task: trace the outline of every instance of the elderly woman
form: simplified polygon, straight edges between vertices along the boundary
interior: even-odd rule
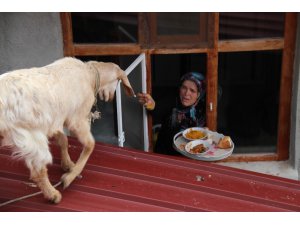
[[[191,72],[182,76],[181,81],[180,79],[179,97],[175,106],[167,113],[162,122],[162,124],[155,147],[154,152],[171,155],[178,155],[180,154],[173,149],[173,138],[175,134],[186,129],[190,127],[202,127],[206,125],[205,104],[205,79],[203,75],[199,73]],[[144,94],[138,93],[139,102],[142,104],[149,110],[153,110],[155,107],[155,102],[152,97],[148,94]]]

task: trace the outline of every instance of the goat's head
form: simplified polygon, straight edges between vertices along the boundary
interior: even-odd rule
[[[118,81],[121,80],[126,94],[129,96],[134,96],[135,94],[127,77],[124,71],[120,69],[121,68],[117,65],[113,63],[112,63],[96,62],[98,63],[93,63],[94,68],[97,70],[98,74],[95,74],[95,76],[99,75],[99,80],[100,80],[98,89],[98,93],[101,100],[107,101],[111,101],[113,100]]]

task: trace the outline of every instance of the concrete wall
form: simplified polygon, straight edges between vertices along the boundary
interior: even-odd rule
[[[0,74],[11,70],[46,65],[63,56],[63,46],[61,26],[59,13],[0,13]]]
[[[292,102],[291,127],[290,144],[290,161],[292,165],[295,169],[298,169],[300,174],[300,105],[299,101],[300,97],[300,78],[299,80],[300,72],[300,15],[298,12],[298,18],[296,46],[295,54],[294,75],[293,81]]]

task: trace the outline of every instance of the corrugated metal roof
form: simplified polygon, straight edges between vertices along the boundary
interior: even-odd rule
[[[83,179],[76,179],[65,191],[58,187],[63,196],[62,202],[56,205],[48,202],[40,195],[23,200],[1,207],[0,211],[115,211],[226,211],[300,211],[300,182],[293,180],[217,165],[209,162],[203,162],[180,157],[174,157],[143,152],[126,148],[121,148],[97,142],[95,149],[82,174]],[[0,203],[31,193],[38,191],[38,189],[27,185],[29,173],[23,163],[12,160],[8,149],[1,149],[0,154]],[[54,164],[48,167],[49,176],[53,184],[58,182],[63,172],[60,167],[59,152],[57,145],[51,144],[51,148],[54,156]],[[70,155],[75,160],[81,151],[80,146],[77,141],[71,138],[69,142]]]

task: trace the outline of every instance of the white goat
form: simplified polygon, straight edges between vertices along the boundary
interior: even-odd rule
[[[118,80],[122,80],[126,94],[133,97],[134,93],[128,80],[124,72],[116,64],[110,63],[91,61],[85,63],[75,58],[67,57],[56,61],[49,65],[43,67],[17,70],[6,73],[0,76],[0,135],[2,139],[2,146],[12,146],[13,155],[24,160],[26,165],[30,171],[30,177],[37,185],[41,190],[46,198],[56,203],[60,202],[61,198],[60,192],[53,187],[49,181],[47,171],[47,164],[52,163],[52,156],[49,150],[48,143],[48,138],[54,137],[61,148],[61,166],[66,172],[61,179],[64,188],[68,187],[73,180],[81,173],[89,157],[93,150],[95,143],[94,139],[90,131],[90,123],[91,109],[95,101],[95,97],[99,94],[101,100],[110,101],[113,99]],[[64,126],[74,134],[83,146],[83,150],[76,163],[73,163],[68,153],[68,140],[63,131]]]

